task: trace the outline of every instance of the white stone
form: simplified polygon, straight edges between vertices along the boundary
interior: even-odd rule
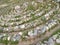
[[[6,34],[3,34],[3,36],[6,36]]]
[[[43,26],[41,29],[41,33],[43,33],[47,30],[46,27],[47,26]]]
[[[25,25],[20,25],[20,28],[25,28]]]
[[[53,39],[49,38],[48,43],[48,45],[55,45],[55,41],[54,43]]]
[[[55,21],[54,24],[57,24]]]
[[[35,6],[38,4],[34,1],[32,1],[32,5],[36,5]]]
[[[55,26],[54,25],[54,23],[50,23],[51,27]]]
[[[42,0],[38,0],[36,1],[42,3],[44,1]]]
[[[46,29],[49,30],[49,28],[50,27],[46,26]]]
[[[60,0],[55,0],[56,2],[60,2]]]
[[[56,43],[60,43],[60,38],[58,39],[56,39]]]
[[[10,39],[10,35],[8,38],[8,42]]]
[[[6,30],[7,31],[9,31],[8,27]]]
[[[34,11],[35,14],[37,12],[40,11],[40,9],[36,9],[38,10]]]
[[[23,15],[23,18],[27,18],[26,14],[24,17]]]
[[[13,22],[9,24],[11,25],[15,24],[13,23]]]
[[[0,8],[3,7],[5,7],[9,5],[7,4],[2,4],[1,6],[0,4]]]
[[[53,26],[50,24],[48,24],[48,27],[51,28]]]
[[[32,5],[34,5],[34,3],[36,2],[32,1]]]
[[[45,11],[42,11],[38,13],[37,12],[36,16],[41,16],[44,12]]]
[[[14,29],[18,29],[18,26],[15,26]]]
[[[47,4],[50,5],[52,4]]]
[[[16,7],[15,5],[15,10],[20,9],[20,6],[18,4]]]
[[[40,29],[40,27],[36,27],[36,30]]]
[[[16,39],[13,39],[13,41],[16,41]]]
[[[31,30],[30,32],[29,30],[28,35],[33,37],[33,34]]]
[[[28,32],[28,35],[32,37],[37,35],[37,30],[32,31],[34,30],[32,30]]]
[[[22,5],[26,8],[28,7],[28,2],[26,2]]]
[[[58,35],[56,34],[57,35],[53,35],[52,39],[53,37],[53,40],[57,40],[56,39]]]
[[[48,13],[47,15],[46,13],[45,17],[47,21],[49,18],[50,18]]]
[[[18,33],[21,35],[24,33],[20,32]]]

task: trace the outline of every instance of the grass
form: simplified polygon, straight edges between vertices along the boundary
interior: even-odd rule
[[[0,32],[3,32],[3,30],[0,30]]]
[[[10,41],[10,44],[18,44],[18,41]]]
[[[60,45],[60,44],[55,43],[57,44],[54,45]]]
[[[7,36],[4,36],[1,41],[2,41],[3,44],[8,45],[9,41],[7,40]],[[3,39],[4,37],[4,41]]]

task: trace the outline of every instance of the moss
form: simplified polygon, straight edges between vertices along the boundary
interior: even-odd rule
[[[15,18],[19,18],[21,16],[19,15],[17,16],[15,16]]]
[[[18,44],[18,43],[17,39],[16,41],[10,41],[10,44]]]
[[[7,39],[3,40],[2,39],[2,43],[5,43],[3,44],[8,45],[9,41],[8,42],[7,37],[2,37]]]
[[[46,19],[43,15],[41,18],[42,21],[46,22]]]
[[[28,31],[24,31],[23,34],[23,36],[27,36],[28,35]]]
[[[34,10],[33,4],[32,6],[31,4],[29,5],[28,6],[27,10]]]

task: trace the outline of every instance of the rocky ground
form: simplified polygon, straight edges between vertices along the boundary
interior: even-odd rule
[[[47,38],[50,38],[52,34],[53,36],[54,32],[56,32],[60,27],[60,11],[59,4],[57,2],[49,0],[50,1],[45,0],[47,1],[43,0],[3,0],[5,1],[0,0],[0,45],[43,45],[38,42],[40,42]],[[40,44],[37,44],[38,43]]]

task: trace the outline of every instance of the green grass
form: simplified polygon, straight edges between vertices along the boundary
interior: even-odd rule
[[[18,41],[10,41],[10,44],[18,44]]]

